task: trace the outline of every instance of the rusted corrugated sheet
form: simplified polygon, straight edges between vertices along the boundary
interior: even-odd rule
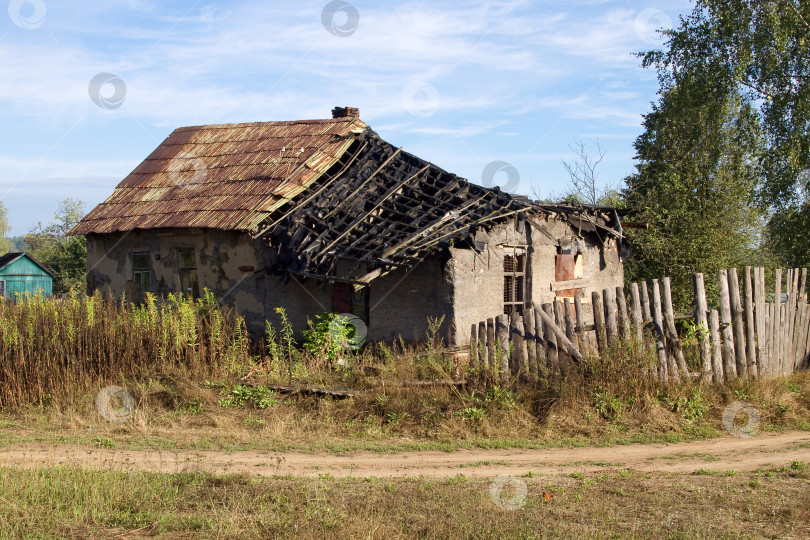
[[[356,135],[369,127],[356,117],[322,120],[212,125],[178,128],[121,182],[110,196],[95,208],[72,230],[70,234],[108,233],[136,229],[183,227],[213,228],[227,230],[249,230],[260,224],[275,208],[302,192],[334,164],[350,146]]]

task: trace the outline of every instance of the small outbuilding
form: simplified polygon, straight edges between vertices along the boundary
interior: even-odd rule
[[[18,294],[28,293],[33,294],[41,293],[47,296],[52,295],[53,289],[53,272],[29,254],[22,252],[14,252],[0,256],[0,297],[12,299]]]

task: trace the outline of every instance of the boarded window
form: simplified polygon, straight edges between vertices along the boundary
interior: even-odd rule
[[[584,258],[582,254],[559,254],[556,256],[555,271],[555,282],[567,282],[584,278]],[[567,298],[572,298],[582,293],[583,289],[581,288],[570,288],[557,290],[556,295],[558,299]]]
[[[142,251],[132,253],[133,269],[134,301],[140,303],[144,301],[146,292],[151,292],[151,273],[149,251]]]
[[[504,256],[504,313],[509,314],[516,312],[522,314],[525,300],[525,254],[520,253],[516,250],[512,250]]]
[[[367,324],[369,323],[369,287],[360,287],[356,288],[352,285],[347,283],[334,283],[332,287],[332,297],[331,310],[336,313],[343,314],[347,313],[355,315]]]
[[[199,298],[199,289],[195,251],[192,249],[178,249],[179,267],[179,275],[181,290],[182,293],[187,294],[194,298]]]
[[[5,297],[5,280],[0,280],[0,297]]]

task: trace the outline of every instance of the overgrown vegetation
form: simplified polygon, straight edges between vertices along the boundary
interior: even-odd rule
[[[100,295],[88,296],[74,293],[63,299],[30,294],[15,301],[0,301],[0,406],[45,405],[55,400],[63,402],[94,388],[102,381],[109,383],[132,381],[177,370],[202,380],[208,377],[246,372],[252,359],[243,321],[228,308],[219,306],[213,294],[207,291],[204,297],[195,301],[181,295],[170,295],[160,302],[151,294],[142,306]]]

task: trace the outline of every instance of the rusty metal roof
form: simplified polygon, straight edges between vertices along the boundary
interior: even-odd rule
[[[339,160],[355,139],[369,127],[358,118],[211,125],[178,128],[117,186],[113,193],[80,221],[70,234],[107,233],[137,229],[192,227],[231,230],[253,230],[276,209],[306,189]]]

